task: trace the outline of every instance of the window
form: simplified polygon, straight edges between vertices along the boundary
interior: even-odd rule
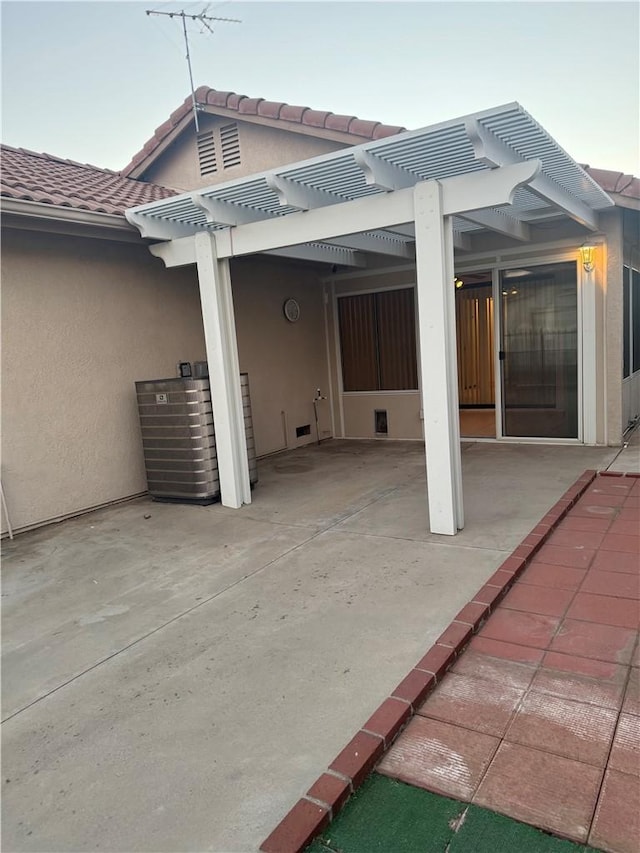
[[[640,370],[640,272],[625,266],[623,272],[623,379]]]
[[[338,314],[344,391],[417,390],[417,373],[414,294],[412,289],[400,289],[376,293],[368,293],[338,298]]]

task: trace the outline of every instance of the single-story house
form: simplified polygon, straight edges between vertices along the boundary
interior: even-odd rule
[[[620,445],[625,431],[640,413],[640,181],[632,176],[581,166],[518,104],[509,104],[415,131],[202,87],[196,91],[197,127],[188,97],[120,173],[19,149],[2,147],[2,392],[2,483],[14,529],[25,530],[142,493],[146,488],[134,382],[176,375],[177,363],[209,361],[223,504],[238,507],[250,500],[238,373],[249,373],[257,457],[335,437],[425,441],[431,530],[451,534],[463,526],[459,436],[502,442],[524,441]]]

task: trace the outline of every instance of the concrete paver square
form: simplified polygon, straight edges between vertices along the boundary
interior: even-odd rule
[[[544,655],[543,649],[525,645],[497,640],[485,636],[475,635],[471,641],[468,647],[480,653],[498,658],[531,665],[536,665],[541,661]]]
[[[640,720],[637,716],[623,713],[619,718],[609,761],[609,767],[624,773],[639,776],[640,772]]]
[[[574,595],[574,590],[558,589],[549,589],[532,585],[517,583],[502,601],[501,606],[508,609],[530,613],[553,616],[563,616]]]
[[[544,666],[539,669],[534,678],[531,687],[535,691],[598,706],[619,710],[622,703],[627,673],[624,667],[618,667],[619,671],[613,678],[600,677],[596,678],[576,673],[553,669],[548,666]]]
[[[586,841],[602,775],[601,769],[559,756],[517,744],[502,742],[472,802],[561,835],[581,842]]]
[[[583,657],[592,657],[600,660],[628,664],[630,660],[636,641],[636,632],[629,628],[587,622],[579,620],[565,618],[550,645],[550,650]]]
[[[558,617],[535,614],[530,614],[499,607],[492,615],[484,627],[480,631],[478,636],[501,641],[542,649],[547,648],[553,637],[560,622]]]
[[[640,834],[640,777],[622,773],[614,769],[609,769],[605,776],[589,839],[590,845],[612,853],[637,853]]]
[[[499,737],[504,734],[524,693],[524,688],[515,688],[506,684],[453,673],[449,673],[442,683],[422,705],[419,710],[419,714]]]
[[[606,532],[600,547],[602,551],[610,551],[631,553],[636,555],[640,561],[640,544],[637,535],[633,535],[610,532]]]
[[[591,570],[626,573],[634,575],[640,574],[640,562],[636,554],[626,552],[606,551],[599,551],[591,565]]]
[[[497,738],[421,716],[415,716],[378,766],[377,771],[429,790],[466,801],[470,800],[490,762],[499,743]]]
[[[534,559],[519,579],[519,584],[540,586],[549,589],[562,589],[576,591],[585,579],[585,571],[581,569],[551,565]]]
[[[616,710],[574,701],[529,690],[504,737],[507,741],[546,751],[585,763],[603,767],[609,753],[618,715]]]
[[[578,546],[572,546],[548,544],[543,546],[538,553],[537,558],[542,562],[549,564],[584,569],[588,567],[595,553],[595,549]]]
[[[467,675],[475,678],[484,679],[514,688],[526,689],[530,684],[535,674],[536,670],[534,666],[488,655],[477,651],[469,646],[457,660],[451,671],[460,675]]]
[[[584,580],[580,588],[580,592],[598,595],[607,595],[613,597],[626,598],[640,600],[640,578],[634,575],[617,572],[605,572],[597,570],[589,570],[584,577]]]
[[[570,528],[565,528],[564,520],[560,527],[553,533],[548,541],[550,545],[582,549],[597,549],[601,544],[605,535],[604,532],[589,530],[582,530],[578,531]]]
[[[567,614],[569,618],[606,625],[635,628],[640,624],[640,602],[633,600],[601,595],[596,595],[584,592],[578,592],[569,607]]]

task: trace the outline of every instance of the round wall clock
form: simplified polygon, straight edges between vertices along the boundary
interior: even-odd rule
[[[284,302],[283,311],[286,318],[289,322],[297,322],[300,317],[300,307],[298,301],[292,298],[289,298]]]

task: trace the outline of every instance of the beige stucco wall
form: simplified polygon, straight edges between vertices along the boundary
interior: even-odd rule
[[[141,176],[144,180],[181,190],[186,190],[213,185],[263,171],[277,166],[296,162],[336,150],[346,146],[338,142],[255,124],[245,121],[202,115],[200,119],[200,132],[213,129],[222,124],[237,123],[239,132],[241,164],[222,170],[222,160],[218,150],[218,164],[220,171],[204,176],[200,176],[195,133],[192,125],[175,140]]]
[[[623,424],[622,397],[622,336],[623,290],[622,281],[623,261],[622,217],[619,208],[600,213],[600,222],[607,239],[603,257],[599,259],[606,276],[604,284],[604,320],[605,326],[602,356],[605,387],[606,441],[609,445],[619,446],[622,440]]]
[[[317,270],[307,266],[255,258],[232,263],[231,273],[240,365],[249,375],[257,454],[261,456],[281,450],[304,445],[317,440],[313,402],[318,387],[324,397],[328,397],[328,377],[323,298]],[[330,403],[328,399],[318,404],[319,431],[321,440],[332,436]],[[295,298],[300,306],[300,319],[294,323],[287,321],[283,313],[283,304],[287,298]],[[310,434],[296,438],[296,427],[310,425]]]
[[[205,355],[197,282],[193,268],[168,270],[141,245],[7,230],[3,234],[2,257],[2,480],[14,528],[26,527],[146,490],[134,385],[135,380],[175,376],[177,361],[203,359]]]

